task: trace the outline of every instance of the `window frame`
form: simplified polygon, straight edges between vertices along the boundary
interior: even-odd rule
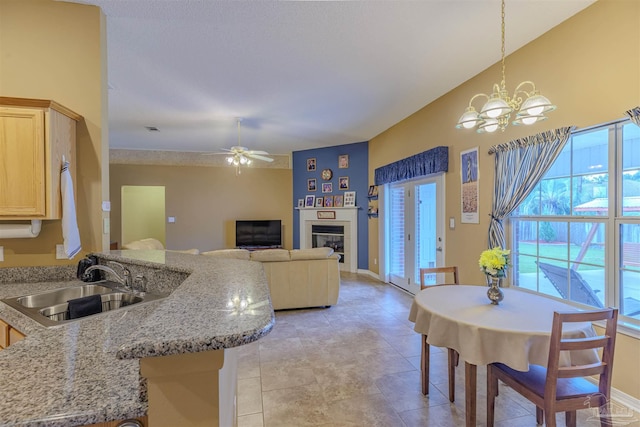
[[[623,130],[625,125],[634,123],[629,119],[621,119],[573,131],[567,144],[575,144],[574,138],[582,134],[608,128],[607,150],[608,154],[607,169],[607,192],[608,208],[606,217],[594,215],[577,215],[574,210],[574,178],[586,175],[582,172],[574,172],[574,155],[577,148],[572,145],[569,153],[571,167],[567,176],[569,184],[570,213],[565,215],[545,215],[541,212],[535,215],[529,214],[521,214],[519,209],[509,216],[507,237],[515,257],[525,256],[544,261],[551,258],[541,256],[539,246],[541,241],[539,231],[542,222],[565,222],[570,230],[572,223],[597,222],[604,223],[604,252],[603,256],[604,272],[604,306],[621,307],[621,298],[622,271],[620,243],[622,239],[620,231],[622,224],[640,224],[640,216],[623,216],[623,174],[624,170],[623,155]],[[518,223],[523,221],[534,222],[537,227],[536,234],[537,238],[535,255],[528,253],[518,253],[518,234],[516,230]],[[620,313],[619,322],[622,330],[635,337],[640,337],[640,316],[625,316]],[[580,308],[594,308],[566,298],[557,297],[540,291],[540,278],[543,274],[537,269],[535,290],[524,287],[519,289],[557,299]],[[572,262],[571,255],[567,254],[568,264]],[[534,191],[540,191],[538,182]],[[563,179],[555,176],[548,179]],[[511,284],[516,283],[512,277]]]

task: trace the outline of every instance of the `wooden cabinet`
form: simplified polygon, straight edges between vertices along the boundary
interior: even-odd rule
[[[2,162],[0,177],[0,220],[21,219],[61,219],[60,175],[63,155],[70,163],[71,174],[75,181],[75,162],[76,124],[82,117],[53,101],[45,100],[0,97],[0,158]]]
[[[0,319],[0,349],[3,349],[25,338],[25,335],[20,332],[5,322]]]

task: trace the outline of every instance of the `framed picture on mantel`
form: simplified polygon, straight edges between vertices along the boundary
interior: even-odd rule
[[[355,207],[355,202],[356,192],[354,191],[348,191],[344,193],[344,207]]]

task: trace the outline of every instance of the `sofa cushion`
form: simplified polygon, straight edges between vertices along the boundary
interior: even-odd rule
[[[291,260],[302,260],[321,259],[325,259],[330,257],[335,251],[331,248],[325,247],[319,248],[303,249],[291,250],[290,252]]]
[[[166,250],[169,252],[173,252],[189,254],[197,255],[201,252],[197,249],[195,247],[194,249],[182,250]]]
[[[264,262],[269,262],[290,261],[291,259],[288,250],[284,249],[269,249],[265,250],[251,251],[251,260],[255,261]]]
[[[220,258],[248,260],[250,259],[250,251],[243,249],[224,249],[220,250],[216,250],[212,251],[202,252],[201,255],[212,256],[210,257]]]
[[[152,238],[147,238],[139,240],[130,242],[122,246],[122,249],[129,250],[160,250],[165,249],[163,245],[159,240]]]

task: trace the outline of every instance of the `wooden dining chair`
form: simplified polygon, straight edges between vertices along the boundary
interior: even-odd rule
[[[610,426],[609,416],[609,406],[614,352],[617,326],[618,309],[611,308],[582,312],[554,313],[547,368],[536,365],[530,365],[529,371],[523,372],[514,370],[501,363],[489,364],[487,368],[487,427],[493,426],[495,398],[498,394],[498,379],[531,401],[536,405],[536,419],[538,424],[542,424],[543,418],[547,427],[556,427],[556,412],[565,412],[567,426],[576,427],[576,409],[599,408],[602,426]],[[604,335],[574,339],[562,338],[562,323],[577,322],[591,322],[606,320]],[[563,367],[559,366],[560,352],[565,351],[595,350],[602,351],[600,360],[595,363]],[[596,385],[583,377],[599,375],[599,380]]]
[[[428,287],[433,286],[440,286],[448,284],[459,285],[458,276],[458,270],[457,266],[447,266],[449,267],[419,268],[420,276],[420,289],[423,290]],[[428,395],[429,375],[429,365],[430,347],[427,341],[427,336],[422,334],[421,341],[421,371],[422,395]],[[449,399],[452,403],[455,399],[455,368],[459,362],[459,354],[454,349],[447,349],[448,353],[448,369],[449,391]],[[453,278],[453,283],[448,283],[426,284],[426,276],[432,274],[452,274]]]

